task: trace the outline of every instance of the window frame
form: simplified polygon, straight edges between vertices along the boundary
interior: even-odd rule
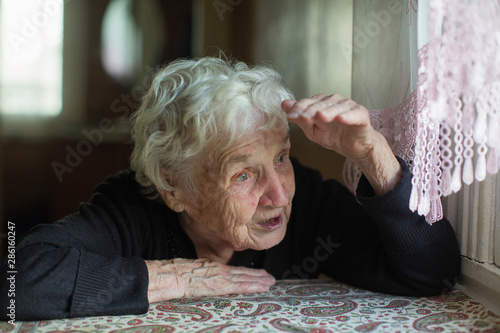
[[[62,59],[62,89],[61,93],[62,103],[61,112],[56,116],[34,115],[17,115],[0,113],[0,136],[4,139],[38,139],[65,136],[74,127],[85,122],[87,111],[87,82],[88,62],[87,58],[88,38],[88,22],[89,4],[85,1],[64,1],[63,12],[63,34]]]

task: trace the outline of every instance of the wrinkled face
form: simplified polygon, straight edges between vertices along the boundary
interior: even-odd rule
[[[199,192],[195,194],[183,194],[184,214],[184,226],[199,236],[213,240],[215,244],[223,244],[237,251],[250,248],[257,250],[267,249],[279,243],[284,238],[291,211],[291,204],[295,189],[293,168],[289,157],[290,143],[288,125],[281,124],[266,133],[258,131],[246,137],[227,151],[211,166],[205,165],[198,175]]]

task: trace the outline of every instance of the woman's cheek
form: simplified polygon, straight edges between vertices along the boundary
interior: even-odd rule
[[[238,219],[239,208],[237,202],[233,199],[231,195],[226,194],[221,197],[219,202],[220,208],[218,209],[219,215],[223,220],[226,227],[234,225]]]
[[[255,210],[257,207],[259,202],[260,196],[261,191],[259,190],[258,186],[254,186],[251,190],[245,191],[241,193],[233,193],[233,198],[236,203],[236,204],[240,206],[240,209],[249,210]]]
[[[227,195],[227,191],[218,184],[218,183],[210,181],[205,183],[200,189],[199,193],[195,196],[196,198],[196,203],[200,211],[205,211],[213,209],[223,205],[224,197],[228,196]]]
[[[290,167],[285,171],[286,183],[285,187],[287,191],[289,194],[289,201],[291,202],[294,196],[295,192],[295,180],[294,171],[292,166],[290,163]]]
[[[226,221],[231,220],[233,225],[241,226],[246,224],[251,221],[254,214],[258,205],[258,197],[252,194],[247,194],[245,195],[233,195],[228,197],[226,201],[225,210]]]

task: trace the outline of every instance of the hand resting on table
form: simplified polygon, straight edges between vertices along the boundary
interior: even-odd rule
[[[146,261],[149,279],[148,294],[148,299],[149,303],[153,303],[177,298],[203,296],[212,296],[232,294],[239,294],[261,292],[267,292],[271,286],[275,283],[275,278],[264,270],[230,266],[206,259],[172,259],[170,260],[152,260]]]

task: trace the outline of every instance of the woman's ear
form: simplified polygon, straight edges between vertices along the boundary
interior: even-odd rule
[[[185,210],[185,206],[183,201],[181,198],[180,191],[176,189],[173,191],[165,191],[159,190],[157,187],[157,190],[161,197],[168,207],[174,211],[179,213]]]
[[[168,191],[160,190],[157,186],[156,188],[158,192],[168,207],[174,211],[179,213],[185,210],[185,206],[182,197],[180,189],[176,188],[172,191]],[[170,174],[166,168],[162,167],[161,170],[162,176],[170,185],[175,187],[175,185],[171,178]]]

